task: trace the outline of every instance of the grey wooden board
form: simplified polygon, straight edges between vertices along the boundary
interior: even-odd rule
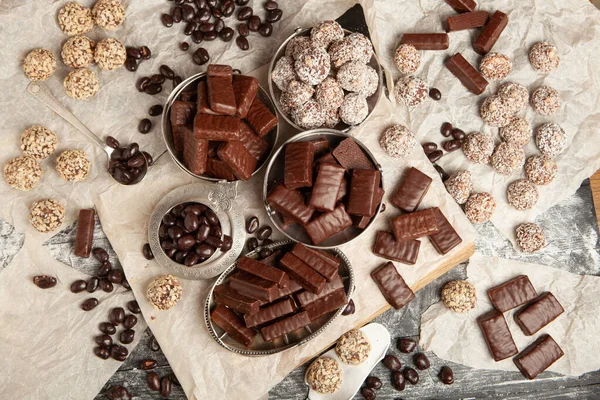
[[[420,382],[414,386],[409,386],[402,392],[395,391],[390,383],[390,373],[380,364],[372,373],[384,381],[384,386],[377,394],[377,399],[393,400],[404,399],[480,399],[489,398],[514,400],[519,399],[600,399],[600,371],[593,372],[575,378],[546,372],[533,381],[528,381],[518,372],[478,370],[442,360],[428,352],[432,368],[420,373]],[[598,232],[589,185],[586,180],[577,193],[538,218],[537,222],[545,228],[550,244],[540,255],[525,255],[515,251],[490,223],[477,227],[480,237],[477,241],[477,250],[487,255],[543,264],[577,273],[600,275],[600,253],[598,249]],[[415,300],[402,310],[387,312],[375,320],[387,327],[394,339],[408,336],[418,339],[421,313],[440,299],[439,294],[441,287],[449,280],[466,277],[466,263],[438,279],[417,293]],[[146,384],[146,372],[138,368],[142,360],[152,358],[159,362],[158,372],[161,377],[172,372],[162,352],[152,352],[148,345],[152,333],[147,329],[142,340],[126,361],[107,383],[96,399],[106,399],[105,393],[111,386],[119,384],[125,386],[134,394],[136,399],[161,399],[160,394],[149,390]],[[45,244],[54,257],[62,262],[88,274],[93,274],[97,267],[97,262],[92,259],[84,260],[71,255],[76,223],[49,239]],[[306,398],[306,387],[302,384],[305,366],[300,366],[269,392],[271,400],[301,400]],[[24,236],[18,233],[7,223],[0,220],[0,271],[9,263],[23,244]],[[449,365],[454,370],[456,382],[450,386],[443,385],[436,376],[442,365]],[[108,249],[114,264],[119,264],[98,222],[94,237],[94,244]],[[411,356],[400,354],[392,344],[391,352],[399,357],[404,365],[412,365]],[[170,399],[185,399],[185,395],[179,386],[174,386]],[[93,341],[90,336],[90,350]]]

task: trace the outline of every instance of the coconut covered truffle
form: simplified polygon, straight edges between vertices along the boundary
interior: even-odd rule
[[[345,64],[339,69],[336,78],[343,89],[352,92],[357,92],[361,93],[366,92],[370,81],[370,73],[375,71],[367,65],[356,61],[352,61]]]
[[[512,69],[512,63],[510,59],[506,56],[502,54],[498,53],[487,53],[483,58],[480,63],[479,68],[481,73],[486,79],[494,81],[495,80],[500,80],[504,79],[508,76]]]
[[[100,68],[104,70],[114,70],[122,66],[126,59],[126,48],[119,40],[112,38],[108,38],[98,42],[94,54],[94,59]]]
[[[56,70],[56,57],[50,50],[39,48],[31,51],[25,58],[23,62],[23,68],[26,75],[31,81],[43,81],[48,79]]]
[[[323,81],[328,76],[331,66],[330,59],[328,53],[322,48],[313,46],[305,51],[296,59],[295,66],[295,70],[297,75],[300,80],[310,85],[316,85]]]
[[[344,64],[350,61],[357,61],[366,64],[369,62],[373,54],[373,48],[371,42],[363,35],[359,33],[352,33],[352,34],[338,41],[331,44],[328,50],[332,63],[335,68],[339,68]]]
[[[21,149],[25,155],[33,157],[37,160],[41,160],[46,158],[55,151],[57,144],[57,137],[52,131],[45,127],[36,125],[28,128],[21,134]]]
[[[65,79],[64,85],[67,95],[75,99],[82,100],[86,100],[95,95],[99,89],[99,83],[96,74],[91,70],[86,68],[82,68],[70,72]]]
[[[310,33],[312,42],[316,45],[325,49],[327,49],[331,43],[340,40],[344,39],[344,30],[338,22],[331,20],[327,20],[321,22],[312,28]]]
[[[543,86],[534,91],[531,97],[531,104],[533,109],[539,114],[546,116],[554,115],[559,111],[561,106],[560,97],[559,93],[554,89],[547,86]]]
[[[323,126],[327,128],[335,128],[340,121],[340,118],[338,109],[325,109],[324,112],[324,121]]]
[[[415,46],[408,44],[400,44],[396,50],[394,54],[393,60],[395,65],[401,73],[407,74],[411,74],[416,72],[419,68],[421,64],[422,58],[421,52],[415,48]]]
[[[467,217],[471,222],[477,224],[487,222],[492,216],[496,207],[496,203],[491,194],[484,192],[479,193],[475,193],[470,196],[465,204],[464,210]]]
[[[458,204],[464,204],[469,197],[473,189],[472,177],[470,172],[466,170],[460,170],[453,173],[444,183],[445,186],[448,192],[452,197]]]
[[[61,29],[64,33],[70,36],[85,34],[93,29],[94,23],[92,16],[92,11],[88,8],[81,5],[75,2],[67,2],[60,10],[58,14],[58,22]]]
[[[182,294],[182,288],[180,283],[177,278],[171,275],[161,275],[154,278],[147,287],[146,295],[151,304],[159,311],[165,311],[175,306],[181,298]]]
[[[331,394],[337,392],[341,387],[343,376],[343,372],[338,362],[332,358],[326,357],[320,357],[311,364],[307,370],[306,375],[306,381],[314,391],[323,394]]]
[[[492,167],[499,173],[505,175],[509,175],[523,166],[525,159],[525,154],[521,147],[515,144],[507,142],[502,142],[497,146],[492,155],[491,160]]]
[[[539,186],[547,185],[554,180],[558,171],[558,167],[555,161],[550,156],[544,155],[534,156],[528,158],[525,163],[525,174],[528,180]]]
[[[531,181],[525,179],[521,179],[511,183],[507,189],[507,199],[509,204],[518,210],[524,210],[531,209],[537,203],[539,196],[537,188]]]
[[[344,364],[358,365],[365,361],[371,351],[371,344],[367,336],[360,330],[353,329],[345,333],[338,339],[335,350],[338,356]]]
[[[526,87],[520,84],[511,82],[503,83],[499,88],[498,93],[499,96],[504,97],[510,100],[512,104],[515,113],[525,111],[529,102],[529,93]]]
[[[532,130],[530,125],[528,121],[521,117],[513,117],[506,126],[500,128],[499,133],[501,138],[506,142],[514,144],[518,146],[523,146],[527,144],[530,140],[532,136]]]
[[[557,69],[560,63],[560,56],[556,47],[551,42],[540,42],[531,47],[529,54],[529,59],[532,66],[537,71],[545,73],[549,73]]]
[[[16,189],[24,191],[32,190],[40,179],[43,174],[41,167],[37,161],[32,156],[20,156],[12,159],[7,162],[4,167],[4,179],[8,185]]]
[[[314,99],[310,99],[310,100],[301,105],[293,111],[293,117],[297,125],[301,127],[308,130],[319,128],[323,125],[325,120],[325,116],[322,107]]]
[[[523,223],[517,227],[515,232],[516,240],[517,244],[522,251],[529,253],[534,253],[542,249],[546,245],[546,241],[544,232],[542,228],[538,225],[534,223]]]
[[[563,152],[566,145],[566,135],[563,129],[557,123],[545,123],[537,128],[535,135],[536,145],[542,154],[550,156],[555,156]]]
[[[310,37],[306,36],[296,36],[289,41],[285,51],[285,56],[294,59],[292,60],[297,60],[300,55],[306,50],[314,46],[313,45]]]
[[[271,74],[271,79],[277,86],[280,90],[285,91],[290,81],[294,80],[296,76],[294,69],[294,63],[292,58],[284,56],[279,59],[275,65],[273,70]]]
[[[98,0],[92,10],[92,15],[95,23],[100,27],[107,30],[114,30],[124,22],[125,18],[125,10],[120,0]]]
[[[455,280],[447,283],[442,290],[442,300],[445,306],[450,310],[459,313],[465,313],[475,308],[477,302],[476,289],[471,283],[465,280]]]
[[[485,123],[493,127],[503,127],[509,124],[514,113],[514,106],[510,100],[504,97],[496,95],[492,95],[485,99],[480,108],[480,114]]]
[[[33,203],[30,209],[29,221],[34,228],[40,232],[45,233],[52,232],[59,228],[63,222],[65,215],[65,209],[56,199],[43,199]]]
[[[75,36],[67,40],[63,46],[61,53],[62,61],[68,66],[72,68],[81,68],[86,67],[94,62],[94,54],[95,42],[84,36]]]
[[[59,155],[56,162],[56,170],[64,180],[72,182],[78,182],[84,180],[89,174],[91,168],[91,164],[87,157],[86,152],[81,150],[66,150]]]
[[[408,76],[399,79],[395,84],[394,93],[396,102],[410,106],[415,106],[421,104],[427,99],[429,90],[428,85],[420,78],[413,76]]]
[[[485,164],[489,163],[494,147],[492,139],[488,136],[479,132],[475,132],[466,136],[462,147],[465,157],[470,161],[477,164]]]
[[[414,149],[417,144],[414,134],[406,127],[402,125],[392,125],[385,130],[380,139],[380,145],[389,156],[399,158],[404,158]]]
[[[368,104],[366,99],[363,95],[356,93],[350,93],[345,96],[344,100],[339,110],[341,120],[345,123],[349,125],[357,125],[361,123],[367,116],[369,111]]]

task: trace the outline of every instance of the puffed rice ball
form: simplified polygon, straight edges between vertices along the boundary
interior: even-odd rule
[[[450,310],[459,313],[465,313],[475,308],[477,301],[476,289],[471,283],[465,280],[455,280],[447,283],[442,290],[442,300],[445,306]]]
[[[546,244],[546,240],[544,232],[542,228],[538,225],[534,223],[523,223],[516,228],[516,241],[521,250],[528,253],[534,253],[542,249]]]
[[[97,45],[94,54],[94,59],[100,68],[104,70],[114,70],[120,67],[125,63],[126,57],[126,48],[119,40],[112,38],[108,38],[100,41]]]
[[[311,29],[311,39],[314,44],[323,48],[327,49],[331,43],[340,40],[344,38],[344,30],[338,22],[331,20],[321,22]]]
[[[520,179],[509,184],[507,191],[507,197],[508,203],[518,210],[524,210],[531,209],[537,203],[539,196],[537,188],[531,181],[524,179]]]
[[[294,70],[294,63],[292,58],[284,56],[277,61],[271,74],[271,79],[281,91],[286,91],[289,83],[297,77]]]
[[[407,74],[411,74],[416,72],[419,68],[422,60],[422,56],[420,51],[416,49],[414,45],[408,44],[400,44],[396,50],[394,56],[393,60],[395,65],[401,73]]]
[[[480,108],[480,114],[485,123],[493,127],[503,127],[509,124],[514,113],[514,106],[510,100],[504,97],[496,95],[492,95],[485,99]]]
[[[56,162],[56,170],[65,181],[76,182],[84,180],[89,174],[91,167],[91,163],[87,158],[86,152],[81,150],[66,150],[59,155]]]
[[[380,139],[380,145],[389,156],[399,158],[404,158],[414,149],[417,144],[415,136],[407,127],[397,124],[399,125],[392,125],[386,129]]]
[[[293,110],[292,116],[297,125],[307,130],[315,129],[323,126],[325,119],[324,111],[320,105],[314,99],[310,99],[310,100],[301,105],[297,108]]]
[[[81,68],[70,72],[65,79],[64,84],[67,95],[75,99],[82,100],[86,100],[95,95],[99,89],[99,84],[97,76],[92,70],[85,68]]]
[[[499,87],[498,94],[499,96],[507,98],[511,100],[513,107],[514,113],[525,111],[529,102],[529,93],[526,87],[520,84],[512,82],[508,82],[503,84]]]
[[[396,82],[394,90],[394,95],[396,102],[407,105],[409,107],[418,105],[422,103],[427,99],[429,90],[428,85],[420,78],[413,76],[407,76],[402,78],[401,78]]]
[[[37,125],[28,128],[21,134],[21,149],[25,155],[33,157],[37,160],[41,160],[46,158],[55,151],[57,144],[57,137],[52,131],[45,127]]]
[[[52,232],[59,228],[63,222],[65,215],[65,209],[56,199],[42,199],[33,203],[30,209],[29,221],[34,228],[40,232],[45,233]]]
[[[560,56],[555,46],[549,42],[540,42],[531,47],[529,54],[529,59],[532,66],[537,71],[545,73],[549,73],[557,69],[560,63]]]
[[[499,130],[500,137],[505,141],[514,144],[518,146],[523,146],[528,143],[531,139],[532,135],[532,129],[528,121],[521,117],[513,117],[507,125],[503,127]]]
[[[43,81],[48,79],[56,70],[56,57],[50,50],[39,48],[31,51],[25,58],[23,62],[23,68],[26,75],[31,81]]]
[[[566,135],[562,127],[555,123],[545,123],[538,127],[536,130],[535,136],[536,144],[541,153],[550,156],[556,156],[564,151],[566,144]]]
[[[536,185],[542,186],[551,183],[555,178],[558,171],[558,167],[555,161],[550,156],[544,155],[540,155],[538,156],[532,156],[527,159],[525,163],[525,174],[527,178]]]
[[[353,33],[343,39],[335,42],[331,44],[328,50],[334,68],[339,68],[344,64],[350,61],[358,61],[367,64],[373,55],[373,47],[369,39],[360,33]]]
[[[125,10],[120,0],[98,0],[92,9],[92,13],[95,23],[100,27],[107,30],[114,30],[124,22],[125,18]]]
[[[344,100],[339,110],[341,120],[348,125],[357,125],[364,121],[369,112],[368,104],[366,98],[362,95],[358,93],[350,93],[345,96]]]
[[[40,164],[31,156],[19,156],[8,161],[4,168],[4,179],[8,185],[16,189],[24,191],[32,190],[40,179],[43,174]]]
[[[534,110],[539,114],[546,116],[554,115],[559,111],[561,106],[560,97],[559,93],[554,89],[547,86],[543,86],[534,91],[531,97],[531,104]]]
[[[326,110],[333,109],[337,110],[340,107],[344,100],[344,92],[342,87],[338,81],[334,78],[328,77],[316,87],[315,93],[315,97],[318,103]]]
[[[458,204],[464,204],[469,197],[473,189],[472,177],[470,172],[466,170],[460,170],[453,173],[444,183],[445,186],[448,192],[457,203]]]
[[[372,347],[368,338],[361,330],[353,329],[343,334],[338,340],[335,348],[336,353],[343,363],[353,365],[358,365],[364,362],[368,357]]]
[[[465,204],[464,210],[467,217],[472,223],[478,223],[476,224],[487,222],[492,216],[496,207],[496,203],[491,194],[484,192],[479,193],[475,193],[470,196]]]
[[[180,283],[177,278],[169,274],[170,275],[161,275],[154,278],[150,283],[147,288],[146,294],[150,302],[157,310],[162,311],[168,310],[176,305],[181,298],[183,290]]]
[[[61,55],[63,62],[68,66],[72,68],[81,68],[86,67],[94,62],[94,49],[97,43],[84,36],[74,36],[65,42],[62,48]]]
[[[510,59],[506,56],[500,53],[489,53],[484,56],[479,65],[479,69],[481,73],[486,79],[491,80],[500,80],[504,79],[508,76],[512,69],[512,63]]]
[[[94,26],[94,22],[92,16],[92,11],[88,8],[81,5],[75,2],[67,2],[60,10],[58,14],[58,19],[59,25],[62,31],[69,36],[80,35],[84,34],[92,30]]]
[[[341,387],[343,376],[343,372],[337,361],[328,357],[320,357],[311,364],[307,370],[306,375],[306,381],[314,391],[323,394],[331,394],[337,392]]]
[[[489,163],[494,147],[492,139],[488,136],[480,132],[475,132],[466,136],[462,147],[465,157],[470,161],[477,164],[485,164]]]
[[[491,157],[491,164],[495,171],[504,175],[509,175],[523,166],[525,159],[525,153],[521,147],[515,144],[507,142],[501,142],[494,151]]]

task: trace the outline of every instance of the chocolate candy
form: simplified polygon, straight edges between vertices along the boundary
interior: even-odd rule
[[[419,253],[421,241],[417,240],[410,240],[396,241],[391,233],[380,231],[377,234],[376,240],[373,247],[373,253],[381,257],[411,265],[415,264]]]
[[[160,389],[160,380],[159,375],[155,372],[149,372],[147,376],[147,383],[149,388],[154,391],[159,391]]]
[[[259,277],[268,281],[275,282],[278,286],[283,287],[287,286],[289,282],[289,277],[285,272],[256,260],[243,256],[237,261],[237,269]]]
[[[340,204],[331,212],[323,214],[312,221],[305,225],[306,232],[314,244],[318,244],[321,243],[332,236],[342,231],[352,225],[352,220],[346,211],[344,205]]]
[[[338,200],[338,195],[344,177],[345,169],[337,164],[323,163],[319,163],[317,170],[317,175],[311,195],[309,203],[309,206],[321,211],[333,211]]]
[[[251,216],[246,222],[246,232],[251,234],[257,231],[259,227],[259,221],[257,217],[255,216]]]
[[[391,199],[391,203],[402,210],[409,213],[413,212],[417,209],[428,190],[432,181],[430,177],[413,167],[411,168],[398,189]]]
[[[396,356],[389,354],[384,357],[382,361],[383,363],[389,370],[394,371],[398,371],[402,368],[402,364],[401,363]]]
[[[417,50],[444,50],[448,49],[449,45],[449,39],[448,34],[444,33],[436,34],[438,33],[432,33],[410,34],[406,33],[402,35],[401,44],[410,44],[414,46]]]
[[[508,23],[508,15],[500,11],[495,11],[489,21],[473,44],[473,49],[480,54],[485,55],[491,50],[499,38]]]
[[[288,189],[282,184],[280,184],[271,191],[267,197],[267,201],[272,208],[304,226],[309,222],[314,212],[314,208],[307,207],[304,203],[304,196],[297,191]]]
[[[418,370],[425,370],[429,368],[430,366],[430,362],[426,355],[423,353],[418,353],[414,355],[413,360],[414,363]]]
[[[454,376],[453,372],[451,368],[447,366],[443,366],[440,371],[439,376],[440,380],[445,384],[450,385],[454,383]]]
[[[129,391],[125,388],[122,386],[113,386],[115,387],[111,387],[107,393],[107,396],[109,400],[131,400],[133,397]]]
[[[256,314],[259,310],[260,301],[243,295],[232,289],[226,285],[218,285],[213,292],[217,302],[243,314],[251,315]]]
[[[209,104],[212,110],[219,114],[234,115],[237,110],[237,106],[233,89],[232,80],[232,70],[230,66],[212,64],[208,66],[207,76],[207,84]]]
[[[295,312],[297,308],[290,297],[279,302],[271,304],[262,308],[255,315],[244,315],[244,319],[246,327],[250,328],[258,326],[268,322],[270,322],[284,316]]]
[[[404,376],[401,371],[394,371],[392,374],[392,384],[395,389],[399,391],[403,391],[405,389],[406,381]]]
[[[194,119],[194,133],[196,138],[200,138],[215,141],[235,141],[239,139],[240,125],[240,121],[237,117],[222,115],[212,115],[201,113],[197,113]]]
[[[146,359],[148,360],[143,360],[140,365],[140,368],[143,370],[151,370],[157,367],[158,366],[158,362],[156,360],[150,359]]]
[[[473,11],[461,14],[453,15],[447,18],[447,31],[450,32],[463,30],[477,28],[484,26],[487,22],[490,14],[486,11]]]
[[[284,184],[287,188],[292,190],[303,187],[308,187],[312,186],[313,172],[314,145],[310,142],[294,142],[286,145],[285,152]]]
[[[192,57],[194,62],[198,65],[203,65],[207,63],[210,59],[210,57],[208,51],[204,48],[200,47],[194,52]]]
[[[371,389],[377,390],[381,389],[381,388],[383,384],[379,378],[374,376],[369,376],[365,381],[366,386]]]
[[[551,322],[564,312],[563,308],[556,298],[549,292],[548,292],[541,295],[515,314],[514,319],[526,335],[530,336],[534,334]]]
[[[513,340],[512,336],[505,319],[501,312],[494,310],[478,317],[477,322],[481,329],[488,347],[495,361],[500,361],[518,353],[518,350]]]
[[[418,237],[426,236],[439,231],[436,214],[434,208],[427,209],[408,214],[404,214],[393,219],[392,219],[391,223],[395,238],[399,241],[420,238]]]
[[[560,347],[550,335],[543,335],[520,353],[513,361],[524,377],[532,380],[552,365],[556,361],[562,357],[564,353]]]
[[[336,147],[332,153],[339,164],[347,170],[352,169],[374,169],[374,167],[370,161],[361,149],[352,138],[345,139]]]
[[[182,126],[191,125],[194,120],[196,105],[192,102],[178,101],[174,101],[171,106],[170,113],[170,121],[172,127],[177,126]]]
[[[211,317],[212,321],[224,330],[232,338],[247,347],[251,345],[256,335],[255,331],[246,327],[240,318],[230,310],[222,305],[218,305],[211,313]]]
[[[243,295],[253,299],[262,300],[268,303],[273,301],[277,292],[277,284],[248,273],[239,270],[230,277],[229,284],[232,289]]]
[[[440,129],[441,134],[445,137],[449,137],[452,133],[453,127],[451,123],[447,122],[443,123]]]
[[[530,281],[528,277],[524,275],[520,275],[515,278],[500,285],[494,287],[488,290],[488,296],[494,307],[500,312],[504,312],[527,303],[537,297],[537,293]]]
[[[377,190],[380,186],[380,182],[381,176],[378,170],[353,169],[352,174],[350,188],[350,192],[347,211],[351,214],[356,215],[372,217],[373,216],[378,204],[378,200]]]
[[[87,282],[83,280],[76,280],[71,284],[70,289],[72,293],[79,293],[87,289]]]
[[[237,178],[229,166],[224,162],[218,159],[214,158],[209,158],[207,162],[207,166],[206,173],[211,176],[228,180],[229,181],[233,181],[237,179]]]
[[[299,293],[296,296],[298,303],[301,307],[306,307],[316,301],[340,289],[343,289],[344,287],[343,281],[338,274],[335,278],[325,284],[319,294],[316,294],[306,290]]]
[[[413,368],[407,367],[403,370],[403,374],[406,380],[407,381],[413,385],[416,385],[419,381],[419,376],[417,372]]]
[[[307,326],[311,322],[307,312],[303,311],[299,313],[285,318],[271,325],[264,327],[260,330],[262,336],[265,341],[270,341],[275,339],[302,327]]]
[[[318,295],[321,292],[326,283],[326,279],[324,278],[313,269],[297,257],[291,253],[286,253],[279,262],[280,266],[288,273],[290,277],[296,281],[307,290]]]
[[[56,285],[57,281],[55,277],[45,275],[42,275],[38,276],[34,276],[33,279],[33,283],[37,286],[42,289],[48,289],[53,287]]]
[[[298,242],[294,246],[291,252],[294,255],[299,259],[315,270],[329,282],[339,276],[338,271],[339,262],[337,259],[333,262],[329,259],[325,257],[317,250],[311,249]]]
[[[442,96],[442,94],[440,90],[436,88],[431,88],[429,91],[429,97],[436,101],[437,101],[441,100]]]
[[[435,214],[438,227],[438,231],[429,235],[429,238],[432,244],[440,254],[444,255],[457,246],[462,242],[461,238],[449,222],[440,209],[436,207],[433,209]]]
[[[325,152],[329,150],[329,143],[327,139],[314,139],[316,140],[311,140],[311,143],[313,143],[315,156],[316,155],[317,155]]]
[[[253,77],[242,75],[233,75],[233,87],[237,108],[235,114],[236,117],[242,118],[246,118],[248,112],[256,97],[259,85],[257,79]]]
[[[313,321],[320,317],[329,313],[337,310],[341,307],[347,304],[348,300],[344,289],[338,289],[330,294],[319,299],[315,301],[306,307],[306,311],[308,314],[310,320]]]
[[[456,54],[447,60],[446,59],[445,65],[448,70],[459,79],[464,86],[473,93],[478,95],[484,92],[488,84],[488,81],[459,53]]]
[[[99,301],[95,298],[89,298],[85,300],[80,306],[83,311],[89,311],[96,307],[99,303]]]
[[[474,0],[446,0],[446,4],[447,3],[459,13],[464,12],[472,11],[476,8],[477,4]]]
[[[355,304],[353,300],[351,299],[350,299],[347,305],[344,309],[342,313],[342,315],[350,315],[354,314],[355,310]]]
[[[277,116],[270,111],[258,98],[255,98],[250,107],[245,118],[246,120],[254,130],[260,137],[264,136],[277,126],[278,122]]]
[[[290,279],[290,282],[287,287],[283,288],[278,287],[273,301],[278,300],[287,296],[291,294],[299,292],[303,290],[303,287],[299,283],[292,279]],[[275,253],[272,255],[266,258],[269,259],[274,256],[276,260],[279,256]],[[278,261],[274,261],[275,264]],[[305,291],[303,292],[310,293]]]
[[[263,241],[267,239],[271,236],[272,232],[272,228],[269,226],[264,226],[258,230],[256,234],[257,239]]]
[[[397,342],[397,347],[400,352],[405,353],[412,353],[416,347],[416,343],[413,339],[407,338],[399,338]]]
[[[244,146],[240,141],[231,141],[220,146],[217,152],[219,158],[229,166],[237,178],[244,180],[249,180],[256,168],[257,161]]]
[[[94,217],[95,213],[94,209],[80,209],[79,214],[74,252],[78,257],[88,258],[90,255],[93,237],[95,221]]]
[[[242,120],[240,123],[240,128],[239,139],[246,148],[252,155],[257,161],[263,159],[269,150],[270,146],[264,139],[255,134],[251,127]]]
[[[414,293],[406,284],[402,277],[398,272],[392,262],[389,262],[371,272],[371,276],[377,285],[382,294],[390,305],[396,309],[400,309],[414,299]]]

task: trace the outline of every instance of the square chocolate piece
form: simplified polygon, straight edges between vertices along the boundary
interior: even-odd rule
[[[303,187],[308,187],[312,186],[313,172],[314,146],[311,142],[293,142],[286,145],[285,152],[284,181],[284,185],[291,190]]]
[[[428,191],[432,181],[430,177],[413,167],[412,166],[398,189],[391,199],[391,203],[403,211],[410,213],[415,211],[418,207]]]
[[[259,87],[257,79],[253,77],[242,75],[233,75],[233,88],[237,105],[237,109],[235,115],[240,118],[245,118],[256,96]]]
[[[349,214],[372,217],[376,211],[379,198],[380,180],[381,178],[380,171],[372,169],[353,169],[350,184],[350,191],[347,211]]]
[[[396,269],[392,262],[389,262],[371,272],[371,276],[379,288],[382,294],[390,305],[396,309],[400,309],[413,300],[415,296],[413,292]]]
[[[278,122],[277,116],[270,111],[258,98],[255,98],[245,118],[247,122],[251,125],[254,130],[260,137],[264,136],[277,126]]]
[[[256,169],[256,160],[244,146],[241,141],[231,141],[220,146],[217,152],[220,159],[226,163],[240,180],[249,180]]]

